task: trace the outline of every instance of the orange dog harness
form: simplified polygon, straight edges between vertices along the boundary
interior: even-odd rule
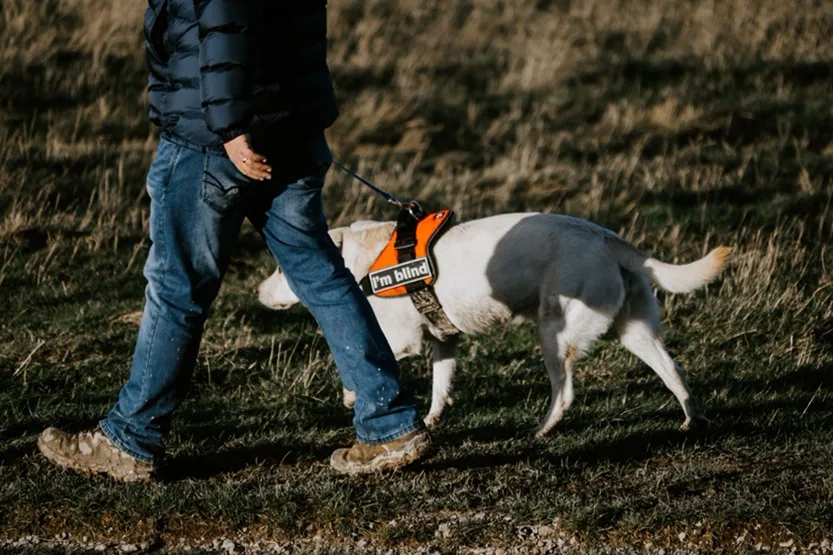
[[[366,280],[371,293],[383,297],[399,297],[432,285],[437,277],[437,269],[431,251],[434,241],[453,219],[453,211],[443,210],[425,216],[414,222],[415,226],[406,220],[403,225],[401,218],[390,240],[372,266]],[[407,218],[414,219],[409,213]]]
[[[371,267],[367,276],[361,280],[360,284],[365,294],[383,297],[395,297],[410,295],[417,309],[445,336],[457,335],[458,329],[448,320],[432,288],[438,277],[438,270],[433,254],[433,244],[450,226],[454,219],[454,213],[448,209],[427,214],[415,203],[407,209],[402,210],[397,221],[397,227],[379,256]]]

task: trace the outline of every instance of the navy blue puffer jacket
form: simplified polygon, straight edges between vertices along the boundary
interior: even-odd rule
[[[333,123],[338,113],[332,82],[326,60],[326,0],[149,0],[144,27],[150,76],[149,89],[151,120],[162,128],[162,136],[221,153],[223,143],[244,133],[250,133],[253,145],[318,134]]]

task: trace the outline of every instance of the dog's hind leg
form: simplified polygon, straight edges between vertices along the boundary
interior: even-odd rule
[[[580,262],[568,267],[558,267],[550,279],[545,279],[541,291],[538,313],[539,331],[544,360],[551,383],[551,397],[549,409],[545,418],[536,430],[536,436],[542,436],[552,429],[561,419],[573,400],[572,368],[576,360],[603,334],[609,329],[615,316],[620,310],[625,294],[623,282],[618,271],[606,271],[607,268],[617,268],[613,262],[602,257],[585,256]]]
[[[587,348],[610,327],[613,318],[606,312],[592,309],[578,299],[561,299],[564,307],[557,310],[539,310],[539,330],[544,360],[551,383],[551,399],[547,415],[536,430],[536,436],[541,437],[550,431],[562,418],[574,399],[572,369],[575,362]]]
[[[432,401],[429,413],[425,419],[425,424],[429,427],[435,427],[440,423],[445,406],[453,404],[453,400],[450,395],[452,382],[457,363],[457,336],[444,341],[436,340],[432,341],[432,357],[433,361],[432,370],[433,381],[432,392]]]
[[[550,431],[562,418],[564,413],[574,399],[571,372],[573,363],[578,354],[577,348],[560,340],[557,334],[565,328],[563,318],[549,318],[538,322],[544,360],[551,384],[551,397],[548,411],[544,419],[535,430],[535,435],[541,437]]]
[[[644,277],[624,272],[624,276],[628,286],[628,294],[624,305],[615,321],[615,328],[622,344],[630,351],[652,368],[681,404],[685,414],[685,421],[680,428],[685,429],[708,425],[708,421],[703,417],[686,381],[684,372],[674,361],[667,352],[662,341],[658,336],[659,325],[659,307],[648,283]]]

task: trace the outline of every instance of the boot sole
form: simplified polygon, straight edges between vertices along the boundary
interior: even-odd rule
[[[82,465],[73,459],[62,454],[52,449],[38,436],[37,445],[39,450],[45,458],[60,467],[80,472],[87,475],[106,474],[117,480],[129,483],[151,481],[152,469],[145,472],[138,472],[134,471],[124,472],[120,472],[102,465]]]
[[[427,434],[414,439],[399,450],[382,454],[376,457],[367,463],[363,464],[354,464],[341,468],[333,467],[337,472],[348,475],[367,474],[383,471],[394,471],[402,468],[415,462],[430,452],[432,445],[430,438]]]

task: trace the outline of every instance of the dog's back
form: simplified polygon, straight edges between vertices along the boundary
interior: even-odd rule
[[[457,315],[464,326],[463,331],[471,333],[484,331],[496,323],[508,321],[517,317],[535,318],[537,314],[542,278],[551,272],[555,264],[567,268],[576,268],[592,256],[599,257],[609,256],[605,241],[607,230],[584,220],[561,215],[537,213],[518,213],[489,217],[457,224],[438,241],[435,250],[440,273],[436,288],[439,299],[454,299],[447,303],[452,321]],[[581,286],[577,278],[570,284],[563,284],[571,289]],[[480,315],[477,319],[463,317],[474,312]]]
[[[611,262],[630,272],[647,277],[651,281],[672,292],[691,291],[713,280],[721,271],[728,257],[729,249],[721,246],[699,261],[683,266],[665,264],[647,255],[613,232],[586,220],[563,215],[539,213],[513,213],[459,223],[437,242],[435,252],[441,276],[436,285],[438,298],[454,299],[448,303],[450,313],[457,312],[465,331],[470,333],[484,331],[496,323],[518,317],[536,318],[542,282],[557,267],[561,268],[559,290],[565,295],[579,295],[585,281],[614,270],[607,262]],[[473,312],[481,316],[475,320],[462,317]]]

